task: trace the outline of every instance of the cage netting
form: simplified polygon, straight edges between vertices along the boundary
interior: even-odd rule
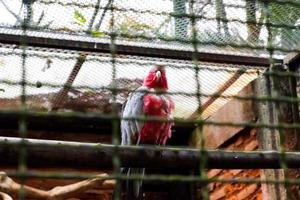
[[[0,115],[2,127],[0,142],[1,171],[5,171],[6,164],[18,168],[7,172],[8,176],[17,177],[21,184],[19,199],[27,199],[26,180],[33,178],[87,179],[94,177],[94,173],[83,172],[79,173],[32,171],[31,167],[36,165],[32,158],[39,158],[33,147],[45,144],[47,148],[63,146],[89,152],[89,147],[101,152],[95,160],[103,161],[103,169],[99,166],[99,171],[105,171],[109,174],[105,179],[116,180],[114,199],[122,199],[125,193],[119,183],[127,179],[144,181],[150,185],[168,182],[194,185],[188,199],[262,199],[272,190],[279,199],[298,199],[299,171],[293,168],[299,167],[299,152],[298,137],[299,121],[298,100],[299,88],[298,55],[300,51],[300,0],[294,0],[109,0],[0,0]],[[175,107],[172,118],[164,119],[158,117],[132,116],[122,120],[122,110],[130,94],[136,93],[148,71],[155,65],[165,66],[169,83],[168,93],[174,101]],[[121,147],[119,120],[158,121],[170,121],[174,123],[172,131],[174,139],[165,146],[149,146]],[[97,141],[82,140],[90,143],[69,143],[65,141],[49,142],[46,134],[41,141],[28,140],[32,137],[31,129],[49,132],[55,130],[67,132],[68,125],[83,132],[87,131],[102,137]],[[163,162],[181,166],[183,173],[156,171],[129,177],[121,173],[121,169],[125,166],[156,168],[147,159],[153,158],[163,170]],[[176,163],[172,152],[190,164]],[[145,156],[145,161],[136,161],[140,155]],[[88,168],[99,164],[82,163]],[[18,135],[10,134],[13,129],[18,129]],[[170,194],[164,199],[177,199]],[[243,195],[246,191],[254,191],[248,195]],[[145,198],[152,199],[146,191]],[[157,158],[155,152],[162,153]],[[169,194],[177,189],[171,188]],[[193,161],[188,155],[195,156]],[[0,193],[6,191],[0,187]]]

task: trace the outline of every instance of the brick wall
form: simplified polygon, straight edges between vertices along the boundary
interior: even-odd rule
[[[229,183],[209,183],[210,200],[262,200],[262,193],[261,189],[260,184],[251,184]],[[243,150],[250,151],[258,149],[258,142],[256,136],[256,132],[254,129],[250,130],[245,129],[236,135],[220,147],[223,149],[232,150]],[[248,169],[250,170],[240,169],[231,170],[223,169],[212,169],[208,171],[208,175],[209,179],[214,177],[220,179],[230,179],[234,178],[236,179],[241,178],[245,179],[246,178],[259,178],[260,174],[259,169]]]

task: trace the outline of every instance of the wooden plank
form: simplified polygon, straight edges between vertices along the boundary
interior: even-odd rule
[[[284,76],[286,77],[276,77],[278,84],[277,89],[279,93],[283,96],[292,97],[299,97],[299,93],[296,92],[300,90],[296,86],[299,85],[299,78]],[[279,117],[280,122],[293,124],[294,123],[299,123],[299,103],[293,103],[293,104],[286,102],[282,102],[277,106],[280,111],[280,119]],[[300,142],[299,129],[282,129],[285,138],[284,147],[286,151],[300,151]],[[300,199],[300,193],[299,195],[300,185],[287,185],[289,195],[288,198],[292,200],[296,200]],[[296,178],[300,177],[300,169],[288,169],[286,174],[287,178]],[[299,64],[299,59],[294,65],[295,72],[300,73]],[[284,70],[282,66],[278,70]]]
[[[287,65],[291,68],[289,69],[294,68],[295,68],[300,59],[300,53],[292,52],[288,54],[287,54],[283,60],[283,64]]]
[[[220,95],[224,92],[231,86],[244,74],[245,70],[237,70],[232,77],[229,78],[229,79],[213,94]],[[208,99],[205,103],[201,105],[201,107],[196,110],[189,118],[194,119],[194,118],[198,118],[207,108],[219,98],[218,96],[214,96],[214,95]]]
[[[77,60],[67,80],[62,89],[55,97],[53,101],[51,111],[57,111],[64,102],[66,100],[68,93],[70,90],[72,86],[74,81],[80,70],[86,59],[87,55],[83,53],[81,53],[77,59]]]
[[[297,129],[282,129],[272,130],[264,128],[258,130],[259,132],[259,140],[260,148],[264,150],[271,150],[300,151],[300,137]],[[260,121],[267,123],[284,123],[288,124],[299,123],[299,111],[297,103],[282,102],[264,103],[257,103],[258,107],[257,111]],[[257,88],[258,95],[269,95],[287,97],[296,97],[297,95],[296,85],[297,85],[295,77],[283,76],[273,76],[260,79],[261,81]],[[298,200],[300,197],[299,191],[300,187],[297,185],[270,185],[262,184],[263,194],[266,199],[285,199]],[[266,170],[266,169],[261,172],[263,178],[274,179],[295,178],[300,176],[300,169],[287,169],[286,171],[280,170]],[[299,55],[295,55],[290,61],[290,67],[299,72],[299,66],[294,68],[299,61]],[[285,66],[277,65],[271,68],[272,71],[277,72],[282,72],[286,71]],[[285,162],[283,158],[280,162]]]
[[[105,42],[102,40],[88,42],[90,41],[71,40],[55,38],[49,38],[38,36],[28,36],[4,33],[0,33],[0,43],[21,45],[26,40],[26,45],[36,47],[50,48],[81,51],[90,52],[111,53],[110,41],[109,39]],[[159,48],[138,46],[139,45],[129,45],[117,44],[116,47],[117,54],[151,57],[170,59],[183,60],[187,60],[192,61],[194,57],[194,51],[188,50],[180,50]],[[231,64],[262,67],[268,67],[270,63],[268,58],[249,56],[239,55],[221,54],[202,52],[197,52],[195,56],[198,60],[205,62],[209,62],[227,64]],[[282,62],[282,60],[276,60],[276,62]]]
[[[252,101],[248,100],[237,100],[235,99],[230,101],[221,108],[207,119],[208,121],[227,122],[252,122],[256,119],[254,111],[253,113]],[[205,148],[215,149],[221,145],[240,131],[244,129],[244,127],[221,126],[213,125],[203,125],[203,132],[205,140]],[[252,90],[255,80],[250,83],[236,95],[241,96],[253,96],[253,90]],[[195,143],[195,147],[199,147],[200,143],[199,139],[196,145]]]

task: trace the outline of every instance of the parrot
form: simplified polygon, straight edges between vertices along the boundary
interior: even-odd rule
[[[166,119],[172,119],[172,113],[175,107],[175,105],[170,95],[166,94],[168,90],[168,84],[165,67],[157,64],[156,66],[152,67],[143,81],[143,85],[130,94],[125,104],[123,105],[122,118],[131,117],[138,117],[145,116],[158,117]],[[127,120],[121,120],[121,145],[165,145],[168,138],[171,138],[171,129],[173,122],[169,121],[165,122],[153,121]],[[143,199],[142,184],[142,180],[136,180],[132,181],[127,181],[126,186],[127,194],[126,196],[127,200],[139,200]],[[144,175],[145,171],[145,168],[129,168],[123,173],[127,173],[127,175],[134,174]]]

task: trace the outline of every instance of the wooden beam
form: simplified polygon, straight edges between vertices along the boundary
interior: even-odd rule
[[[257,130],[258,134],[258,142],[260,150],[275,150],[280,151],[280,137],[278,131],[274,129],[261,128]],[[258,123],[264,123],[271,124],[278,123],[277,117],[274,105],[274,103],[270,102],[256,102],[255,107],[258,118]],[[263,199],[270,200],[286,200],[286,191],[284,185],[274,184],[262,184],[262,189]],[[271,85],[270,81],[267,76],[263,76],[258,78],[255,86],[255,94],[258,96],[271,96]],[[262,180],[273,179],[273,180],[284,179],[284,171],[281,169],[262,169],[260,173]]]
[[[194,118],[198,118],[207,108],[219,98],[217,95],[221,95],[223,93],[231,86],[244,74],[245,70],[237,70],[232,77],[229,78],[214,94],[216,94],[216,96],[214,95],[211,96],[206,102],[201,105],[201,107],[196,110],[189,118],[194,119]]]
[[[299,87],[300,83],[298,78],[286,76],[282,77],[278,77],[274,76],[276,82],[277,80],[277,90],[280,95],[294,98],[299,97],[300,93]],[[300,123],[299,116],[299,103],[291,103],[283,102],[277,105],[280,112],[280,116],[279,121],[285,123]],[[300,142],[299,129],[284,129],[280,131],[282,131],[284,135],[285,139],[284,144],[283,144],[286,151],[300,151]],[[300,190],[300,186],[296,185],[287,185],[288,190],[289,194],[288,198],[293,200],[300,199],[300,195],[298,191]],[[298,54],[298,58],[294,62],[289,65],[289,70],[299,74],[300,70],[300,54]],[[288,169],[286,174],[287,178],[291,178],[300,177],[300,169]],[[283,66],[279,66],[276,70],[283,71]]]
[[[20,119],[25,115],[28,130],[52,131],[76,133],[80,132],[89,133],[95,133],[105,135],[111,135],[111,125],[112,119],[117,119],[121,118],[108,113],[87,112],[76,112],[76,111],[67,113],[65,112],[54,112],[36,111],[30,110],[23,112],[18,109],[13,109],[14,107],[10,106],[11,109],[0,109],[0,131],[6,129],[18,130],[18,124]],[[192,130],[195,126],[194,122],[188,123],[179,119],[175,119],[176,121],[175,126],[172,127],[175,132],[188,131]]]
[[[287,54],[283,60],[283,64],[288,65],[290,69],[294,69],[298,67],[298,64],[300,60],[300,53],[292,52],[288,54]]]
[[[5,137],[0,137],[0,159],[1,165],[17,166],[19,159],[19,149],[21,144],[26,146],[27,152],[27,165],[30,167],[69,167],[81,169],[86,168],[93,169],[112,168],[112,158],[116,148],[119,152],[122,167],[146,167],[150,169],[198,169],[201,159],[201,155],[198,149],[174,148],[165,148],[161,149],[145,146],[141,147],[133,146],[116,146],[103,144],[70,142],[42,140],[13,138]],[[275,151],[261,152],[256,152],[220,151],[206,151],[205,153],[207,160],[207,168],[237,169],[272,168],[281,168],[280,153]],[[286,162],[290,168],[300,168],[300,152],[286,152]]]
[[[59,113],[53,112],[41,112],[27,111],[30,112],[26,116],[26,120],[27,126],[29,130],[53,131],[64,132],[79,133],[77,132],[93,133],[109,135],[111,134],[111,120],[106,118],[102,116],[98,116],[97,113],[88,113],[90,114],[76,112],[70,113],[69,117],[65,117],[59,116]],[[0,125],[1,129],[13,129],[17,130],[19,121],[22,115],[19,110],[15,112],[11,110],[7,111],[2,109],[0,112]]]
[[[26,41],[26,45],[36,47],[51,48],[60,49],[81,51],[88,52],[111,53],[110,40],[104,42],[103,40],[89,41],[53,38],[47,38],[39,36],[28,36],[4,33],[0,33],[0,43],[21,45],[23,41]],[[116,47],[117,54],[137,56],[152,57],[168,59],[185,60],[193,61],[194,56],[194,52],[190,50],[180,50],[160,48],[148,47],[144,47],[136,45],[122,44],[117,44]],[[197,59],[203,62],[209,62],[227,64],[232,64],[250,66],[265,67],[269,67],[270,63],[268,58],[248,56],[238,55],[222,54],[199,52],[195,55]],[[276,60],[276,62],[282,62],[282,60]]]
[[[53,100],[52,105],[51,111],[56,111],[63,105],[65,101],[69,91],[73,84],[73,83],[81,68],[86,59],[87,55],[83,53],[81,53],[77,59],[77,60],[64,86],[61,91],[59,91]]]
[[[224,122],[251,122],[255,121],[256,117],[253,108],[253,102],[249,100],[241,100],[233,99],[227,103],[221,108],[209,117],[207,120],[211,121]],[[204,125],[202,130],[203,136],[205,140],[205,147],[211,149],[215,149],[217,148],[236,134],[246,127],[221,126],[215,125]],[[253,96],[253,89],[255,80],[251,82],[236,95],[241,96]],[[200,138],[194,138],[194,143],[191,145],[199,149],[200,145]],[[197,135],[194,130],[193,138]]]

